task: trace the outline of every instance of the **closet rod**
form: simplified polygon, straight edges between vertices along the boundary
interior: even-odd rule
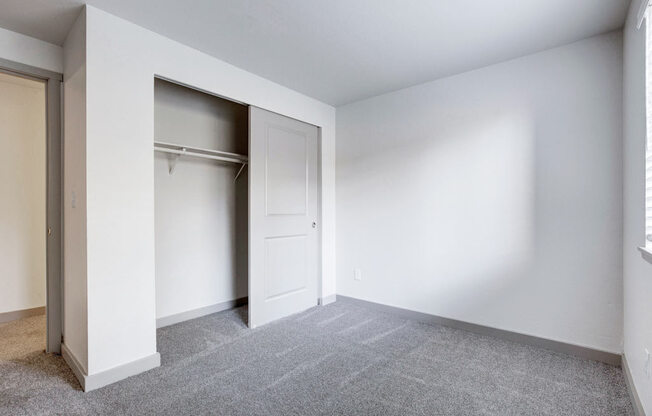
[[[202,153],[195,152],[192,148],[183,147],[180,149],[172,149],[158,146],[154,146],[154,150],[157,151],[179,155],[190,156],[210,159],[231,162],[241,164],[247,164],[247,158],[245,157],[240,158],[223,156],[219,155],[214,155]]]
[[[222,161],[236,163],[242,165],[235,178],[234,181],[239,177],[244,168],[248,163],[248,157],[245,155],[209,149],[196,148],[175,144],[155,141],[153,150],[176,155],[173,159],[169,161],[169,174],[172,175],[175,169],[177,160],[180,156],[189,156]]]

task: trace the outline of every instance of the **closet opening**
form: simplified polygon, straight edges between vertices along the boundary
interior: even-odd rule
[[[321,201],[319,127],[269,110],[236,102],[167,80],[155,78],[154,85],[155,250],[155,278],[157,328],[247,304],[239,313],[243,324],[254,328],[318,305],[320,275]]]
[[[154,84],[155,253],[156,316],[158,328],[239,306],[247,304],[248,287],[248,107],[244,105],[155,77]]]

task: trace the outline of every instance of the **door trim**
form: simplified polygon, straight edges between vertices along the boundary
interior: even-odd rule
[[[63,328],[63,283],[62,279],[63,261],[63,212],[62,199],[63,189],[62,176],[63,169],[62,114],[62,88],[63,74],[0,58],[0,71],[13,75],[43,81],[46,85],[46,208],[46,230],[43,230],[46,235],[46,333],[46,351],[52,353],[61,353],[61,347]]]
[[[323,305],[323,231],[323,226],[322,205],[323,201],[322,186],[322,127],[316,126],[318,128],[317,141],[317,185],[318,189],[317,202],[317,211],[316,215],[317,219],[317,231],[318,235],[317,242],[318,249],[317,264],[318,268],[317,279],[317,305]]]

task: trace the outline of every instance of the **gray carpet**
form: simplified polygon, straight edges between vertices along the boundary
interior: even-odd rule
[[[162,367],[96,391],[83,393],[60,357],[45,354],[38,349],[43,346],[44,322],[42,316],[0,326],[0,415],[68,414],[173,415],[192,414],[235,415],[633,415],[621,370],[611,366],[444,327],[423,324],[387,315],[345,302],[338,303],[316,308],[255,330],[249,330],[244,326],[242,308],[211,315],[158,330],[158,347],[162,357]]]

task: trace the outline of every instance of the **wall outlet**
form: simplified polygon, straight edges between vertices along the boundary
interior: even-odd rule
[[[353,276],[354,280],[359,281],[363,280],[362,279],[362,273],[361,269],[355,268],[354,268],[353,272]]]
[[[644,364],[645,368],[644,367],[646,377],[650,380],[652,373],[652,364],[650,354],[650,352],[647,348],[643,351],[645,351],[645,362]]]

